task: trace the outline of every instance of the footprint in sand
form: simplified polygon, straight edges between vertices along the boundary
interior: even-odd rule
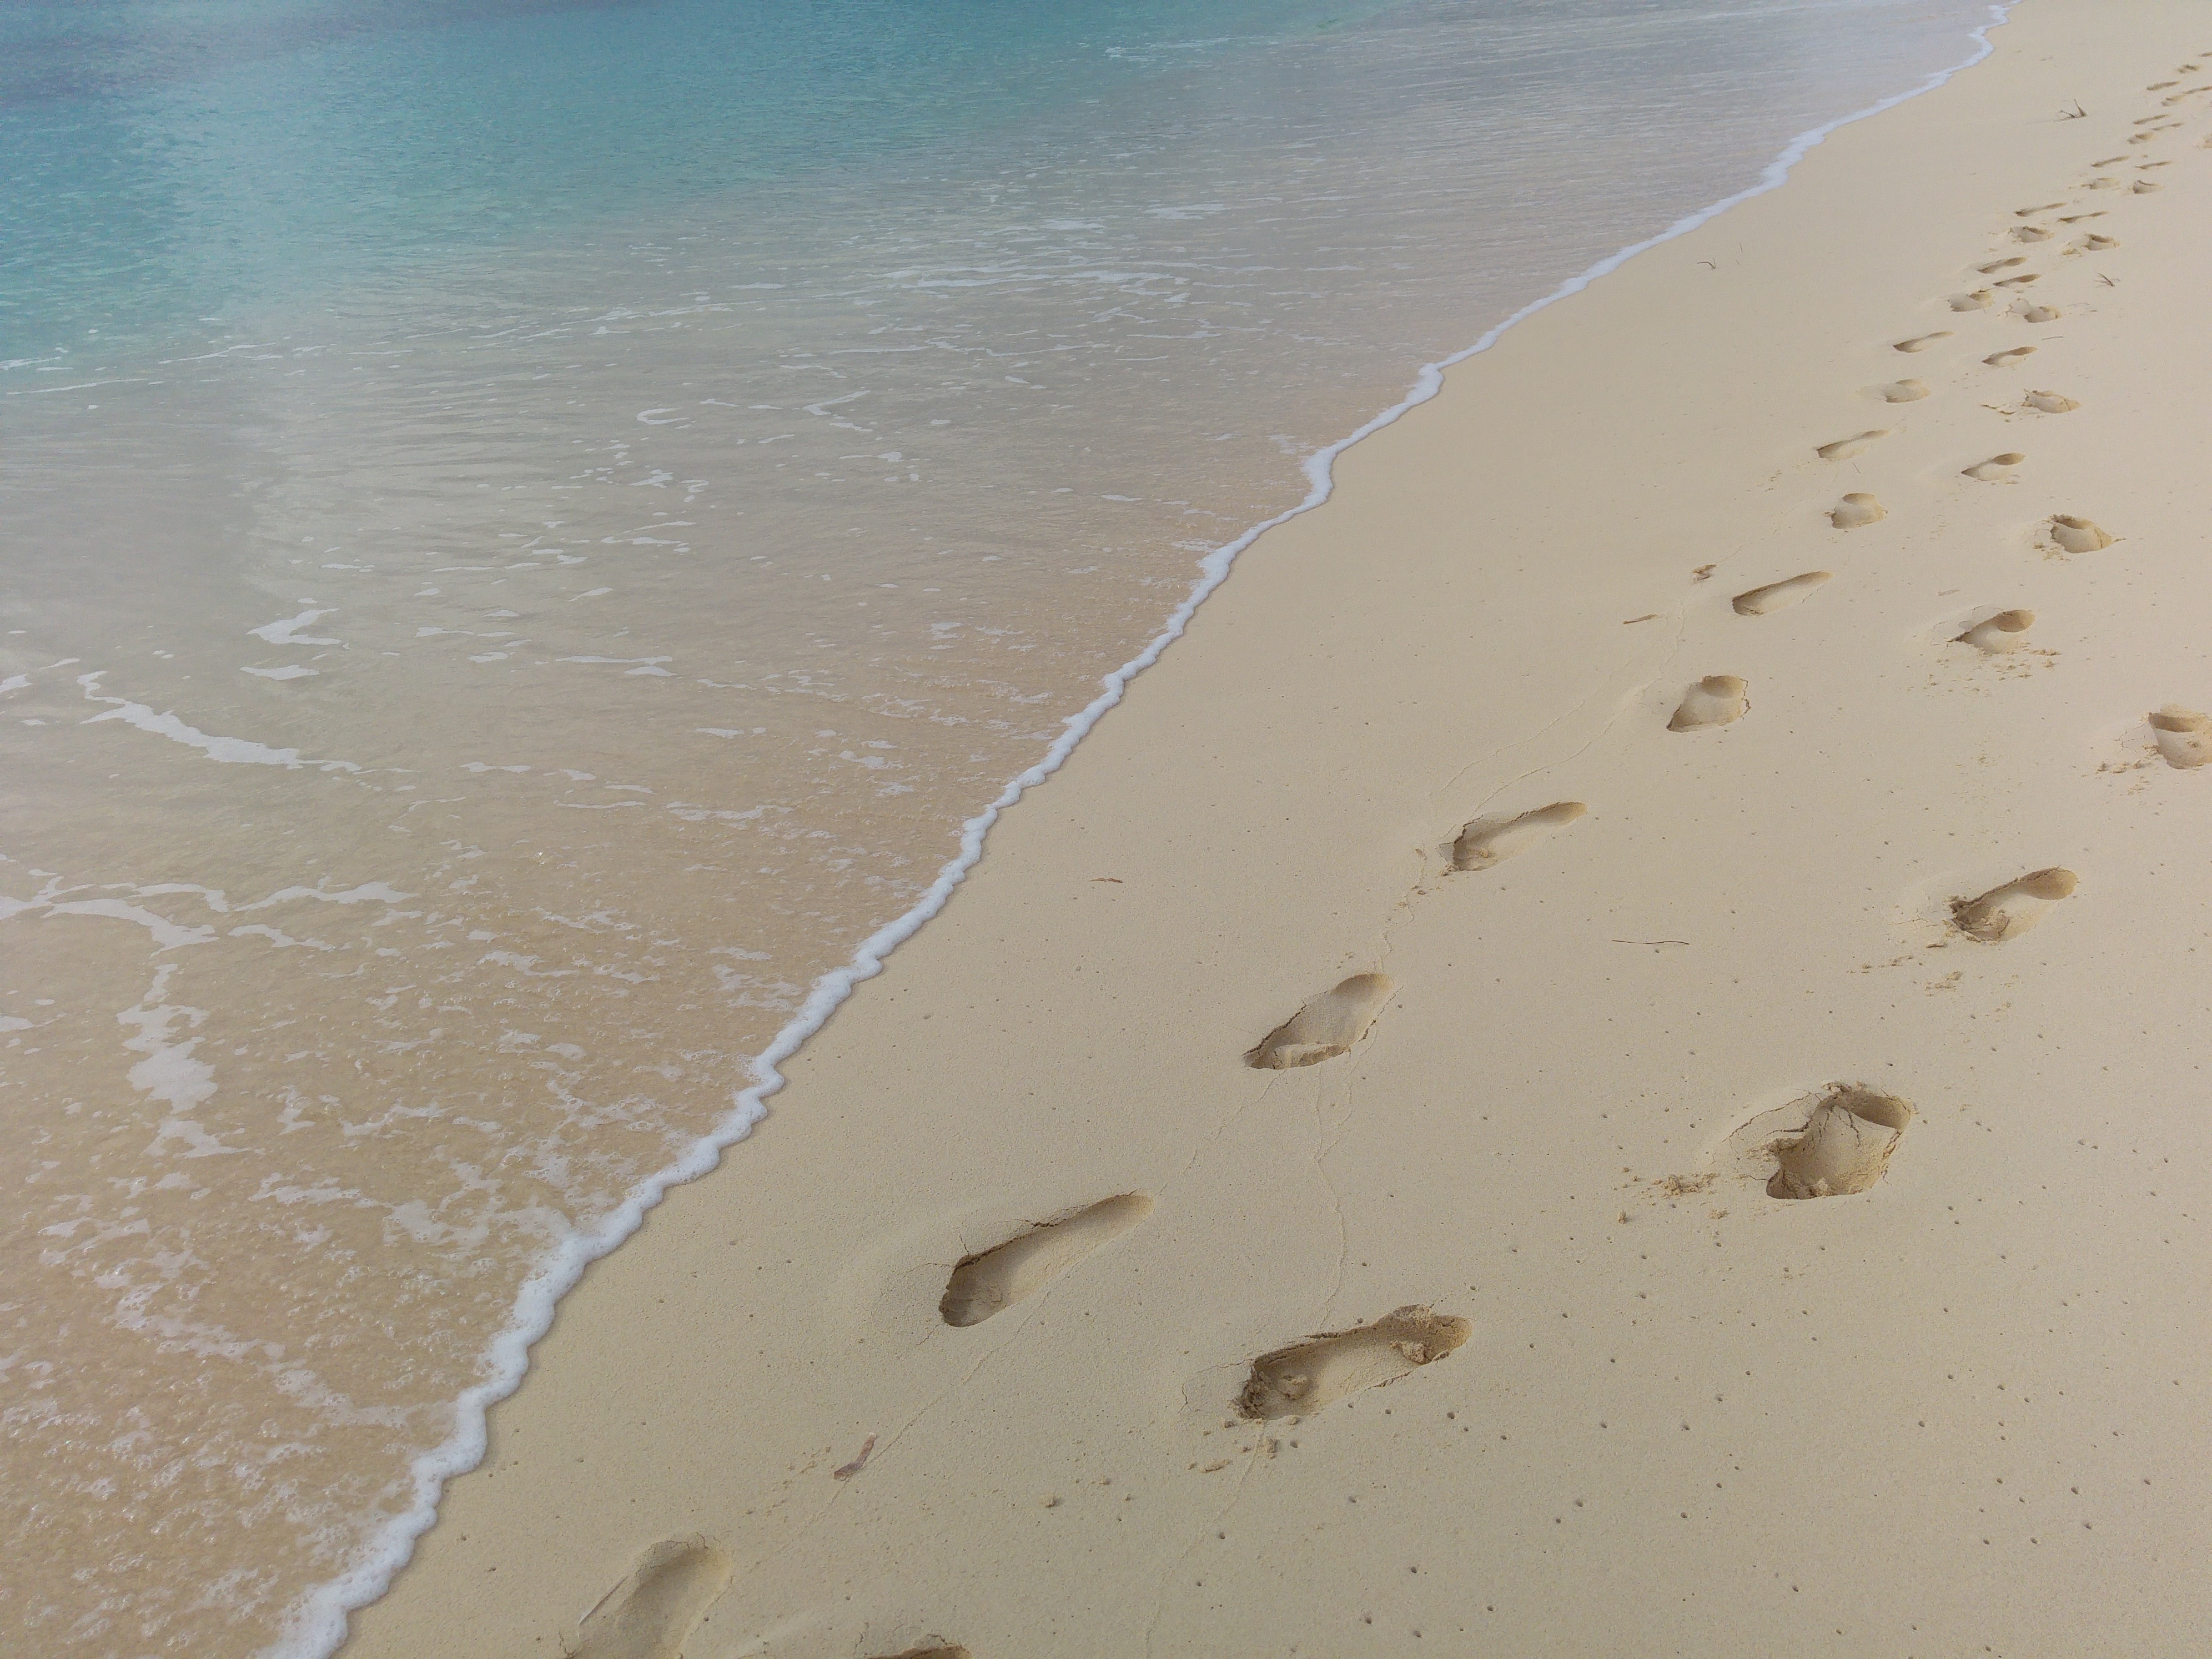
[[[939,1306],[945,1324],[958,1328],[973,1326],[1036,1293],[1062,1273],[1146,1218],[1154,1207],[1154,1200],[1142,1194],[1127,1194],[1103,1200],[1059,1219],[1035,1224],[992,1249],[963,1258],[952,1273]]]
[[[2026,635],[2035,621],[2035,613],[2027,609],[2012,609],[1998,612],[1978,623],[1954,638],[1954,642],[1966,643],[1985,653],[1998,654],[2012,651],[2026,644]]]
[[[1815,570],[1750,590],[1734,597],[1730,604],[1738,615],[1754,617],[1766,615],[1791,606],[1833,578],[1831,572]]]
[[[1245,1056],[1247,1064],[1257,1069],[1290,1069],[1317,1063],[1347,1053],[1366,1033],[1393,991],[1395,983],[1385,975],[1370,973],[1352,975],[1330,990],[1308,1001],[1292,1018],[1274,1030]]]
[[[2147,717],[2160,755],[2172,768],[2191,770],[2212,762],[2212,716],[2170,703]]]
[[[2032,346],[2021,346],[1996,353],[1985,357],[1983,361],[1986,365],[2002,368],[2013,367],[2037,351],[2038,348]]]
[[[1993,303],[1996,296],[1990,289],[1984,289],[1966,294],[1951,296],[1948,301],[1949,308],[1955,312],[1964,313],[1987,308]]]
[[[2089,182],[2087,188],[2093,190],[2112,190],[2120,188],[2123,181],[2109,177],[2101,177]]]
[[[1734,675],[1707,676],[1688,690],[1668,723],[1668,731],[1678,732],[1722,726],[1734,723],[1748,712],[1747,683]]]
[[[1887,510],[1874,495],[1861,492],[1845,494],[1828,514],[1832,526],[1839,530],[1850,530],[1871,525],[1887,517]]]
[[[720,1549],[700,1539],[664,1541],[650,1548],[629,1576],[584,1618],[571,1659],[679,1659],[686,1641],[713,1601],[727,1587],[732,1574],[732,1561]]]
[[[963,1646],[945,1644],[933,1641],[931,1644],[903,1650],[896,1655],[880,1656],[878,1659],[971,1659],[969,1650]]]
[[[2084,251],[2092,252],[2109,251],[2120,246],[2118,238],[2099,234],[2091,234],[2085,236],[2080,245]]]
[[[2163,188],[2162,185],[2154,181],[2138,179],[2132,185],[2132,193],[2140,194],[2152,193]]]
[[[1877,389],[1876,395],[1890,404],[1901,404],[1922,399],[1930,396],[1930,388],[1922,380],[1909,378],[1895,381]]]
[[[2124,154],[2094,161],[2090,165],[2100,167],[2116,166],[2130,159]]]
[[[2048,390],[2030,390],[2023,399],[2027,406],[2045,413],[2057,414],[2073,411],[2080,407],[2078,401]]]
[[[1369,1324],[1340,1332],[1321,1334],[1255,1358],[1237,1403],[1238,1413],[1248,1419],[1261,1420],[1308,1414],[1355,1393],[1391,1382],[1419,1368],[1445,1358],[1468,1341],[1473,1328],[1466,1319],[1437,1315],[1426,1307],[1408,1305]]]
[[[1859,1085],[1838,1085],[1814,1107],[1802,1130],[1795,1138],[1771,1143],[1777,1167],[1766,1187],[1770,1197],[1802,1200],[1867,1192],[1881,1180],[1903,1134],[1916,1114],[1910,1103]]]
[[[2092,520],[2075,515],[2057,514],[2051,520],[2051,538],[2066,552],[2078,554],[2103,550],[2112,545],[2115,538]]]
[[[2104,216],[2108,216],[2106,211],[2100,210],[2062,217],[2058,222],[2065,224],[2072,224]],[[2152,165],[2165,165],[2164,162]]]
[[[2014,210],[2014,217],[2027,218],[2042,212],[2053,211],[2068,204],[2063,202],[2055,202]]]
[[[2023,453],[2008,452],[1992,457],[1963,470],[1962,476],[1983,482],[2009,482],[2013,470],[2027,459]]]
[[[2060,867],[2051,867],[2023,876],[1972,899],[1954,899],[1952,902],[1953,925],[1959,932],[1978,942],[1996,943],[2016,938],[2038,924],[2054,905],[2069,896],[2077,888],[2075,873]]]
[[[2015,313],[2024,321],[2033,324],[2041,324],[2058,319],[2063,314],[2058,308],[2039,303],[2029,303],[2017,309]]]
[[[1953,337],[1953,331],[1941,331],[1894,343],[1893,349],[1899,352],[1911,354],[1923,351],[1941,341]]]
[[[1993,285],[1997,288],[2020,289],[2033,284],[2040,279],[2039,273],[2027,273],[2014,277],[2001,279]]]
[[[1504,819],[1477,819],[1466,824],[1452,847],[1454,872],[1485,871],[1528,849],[1558,830],[1587,814],[1587,805],[1580,801],[1562,801]]]
[[[2054,233],[2048,228],[2038,226],[2030,225],[2014,228],[2010,234],[2014,240],[2022,242],[2032,243],[2051,239]],[[2112,181],[2099,180],[2098,184],[2108,184]]]
[[[1990,262],[1977,267],[1978,274],[1989,275],[2000,270],[2019,266],[2026,263],[2025,256],[2012,256]]]
[[[1818,447],[1814,452],[1820,459],[1832,461],[1849,459],[1863,453],[1881,439],[1889,435],[1889,429],[1867,429],[1849,437]]]

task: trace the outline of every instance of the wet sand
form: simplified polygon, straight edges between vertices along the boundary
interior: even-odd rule
[[[348,1655],[784,1656],[1463,1653],[2045,1655],[2166,1651],[2209,1626],[2203,1218],[2212,1204],[2204,1050],[2212,674],[2200,404],[2212,328],[2201,294],[2212,218],[2212,21],[2177,0],[2026,0],[1983,66],[1829,140],[1789,182],[1539,315],[1450,374],[1443,395],[1342,459],[1329,504],[1270,533],[1063,772],[1006,816],[967,888],[795,1061],[764,1125],[586,1279],[391,1595],[359,1616]]]

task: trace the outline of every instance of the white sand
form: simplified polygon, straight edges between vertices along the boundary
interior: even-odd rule
[[[803,1054],[763,1129],[589,1276],[393,1594],[361,1617],[349,1655],[406,1659],[573,1651],[582,1617],[664,1540],[694,1540],[624,1620],[601,1609],[586,1653],[864,1656],[957,1642],[981,1659],[1159,1655],[2185,1655],[2212,1643],[2212,1269],[2210,769],[2170,764],[2146,715],[2212,704],[2212,485],[2204,459],[2212,351],[2212,95],[2211,10],[2181,0],[2026,0],[1987,65],[1829,141],[1787,185],[1545,313],[1451,375],[1445,395],[1344,459],[1334,501],[1262,539],[1180,644],[1054,780],[1007,817],[969,886]],[[1242,1058],[1317,993],[1379,970],[1392,994],[1349,1054],[1277,1071]],[[1911,1103],[1904,1127],[1848,1112],[1806,1170],[1865,1191],[1796,1201],[1767,1196],[1774,1145],[1839,1082]],[[1019,1300],[957,1329],[939,1311],[956,1263],[1046,1218],[1138,1194],[963,1280]],[[1950,904],[2055,866],[2079,878],[2069,897],[2012,896],[2034,925],[1985,945],[1954,930]],[[1668,730],[1705,676],[1746,682],[1741,720]],[[1485,842],[1450,872],[1464,825],[1584,802]],[[1251,1364],[1305,1338],[1426,1306],[1366,1339]],[[2110,546],[2061,553],[2053,514],[2100,526]],[[1813,582],[1738,614],[1732,598],[1814,570]],[[1847,494],[1885,509],[1863,528],[1831,527]],[[1856,453],[1824,461],[1815,447],[1886,428]]]

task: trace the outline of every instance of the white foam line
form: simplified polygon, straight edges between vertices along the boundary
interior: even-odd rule
[[[994,802],[963,824],[959,854],[947,863],[919,903],[864,941],[850,963],[820,977],[798,1013],[750,1064],[758,1082],[739,1093],[731,1111],[672,1164],[637,1182],[620,1206],[590,1229],[574,1231],[517,1292],[514,1317],[487,1348],[487,1379],[465,1391],[455,1402],[456,1428],[442,1444],[416,1457],[410,1467],[416,1501],[384,1525],[355,1566],[311,1590],[295,1607],[284,1634],[259,1659],[327,1659],[345,1638],[347,1613],[379,1598],[433,1522],[445,1483],[476,1468],[486,1452],[488,1410],[515,1391],[528,1370],[530,1348],[550,1329],[557,1304],[592,1264],[629,1237],[671,1188],[704,1176],[767,1115],[763,1100],[786,1081],[776,1067],[817,1031],[860,983],[880,972],[886,957],[939,912],[981,858],[987,835],[1003,811],[1056,771],[1098,720],[1121,700],[1128,684],[1183,634],[1199,606],[1227,579],[1237,556],[1267,531],[1321,506],[1331,495],[1333,463],[1343,452],[1438,395],[1445,370],[1491,349],[1511,327],[1614,271],[1640,253],[1687,234],[1732,208],[1781,186],[1796,163],[1831,134],[1936,88],[1990,55],[1990,31],[2004,22],[2019,0],[1991,0],[1989,21],[1971,31],[1973,53],[1911,88],[1801,134],[1765,168],[1759,181],[1593,264],[1491,329],[1472,345],[1421,368],[1406,399],[1304,463],[1310,491],[1296,507],[1254,526],[1200,562],[1200,576],[1159,634],[1136,656],[1103,678],[1102,693],[1075,715],[1038,763],[1010,781]]]

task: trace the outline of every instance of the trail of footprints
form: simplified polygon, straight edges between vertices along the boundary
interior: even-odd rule
[[[1808,1200],[1868,1193],[1881,1182],[1916,1114],[1911,1103],[1861,1083],[1840,1083],[1747,1123],[1729,1142],[1732,1154],[1778,1200]],[[1347,1328],[1304,1337],[1255,1358],[1231,1408],[1247,1421],[1295,1420],[1364,1390],[1393,1383],[1460,1350],[1474,1334],[1469,1321],[1413,1304]],[[732,1578],[732,1562],[713,1541],[696,1538],[657,1543],[581,1621],[574,1659],[680,1659],[684,1644]],[[1151,1196],[1127,1192],[1030,1225],[953,1267],[938,1308],[945,1327],[973,1328],[1031,1297],[1152,1213]],[[1316,994],[1243,1055],[1247,1066],[1272,1072],[1318,1066],[1346,1055],[1364,1041],[1390,1001],[1394,982],[1380,972],[1358,972]],[[1978,895],[1952,899],[1948,926],[1961,940],[1995,947],[2016,939],[2045,920],[2078,889],[2075,872],[2056,866],[2027,872]],[[1584,802],[1560,801],[1511,815],[1468,822],[1447,850],[1453,875],[1483,872],[1533,850],[1586,815]],[[2033,325],[2057,319],[2061,308],[2028,297],[2045,272],[2024,270],[2032,255],[2013,252],[1974,267],[1986,283],[1948,297],[1954,314],[1998,313]],[[2068,212],[2063,199],[2016,209],[2003,240],[2033,248],[2066,240],[2059,258],[2093,256],[2120,246],[2118,237],[2085,227],[2105,210]],[[1683,735],[1726,727],[1750,713],[1749,687],[1740,676],[1712,673],[1685,687],[1665,729]],[[2177,770],[2212,766],[2212,714],[2171,703],[2145,716],[2154,753]],[[2125,152],[2095,161],[2085,189],[2149,196],[2160,184],[2141,175],[2172,164],[2140,159],[2142,148],[2182,124],[2161,112],[2136,121]],[[1735,593],[1730,607],[1746,618],[1766,617],[1811,598],[1835,573],[1813,569]],[[1989,612],[1949,640],[1988,655],[2017,650],[2036,621],[2033,611],[2013,606]],[[2055,555],[2079,556],[2110,549],[2117,538],[2087,516],[2053,510],[2043,520],[2042,538]],[[1858,531],[1883,521],[1887,510],[1873,493],[1851,491],[1823,511],[1836,531]],[[1979,483],[2014,484],[2028,456],[2009,450],[1965,466],[1962,476]],[[1892,430],[1872,428],[1816,447],[1817,459],[1835,463],[1870,453]],[[1926,380],[1903,377],[1872,390],[1881,401],[1904,405],[1935,395]],[[970,1659],[967,1649],[934,1637],[880,1659]],[[2049,416],[2075,412],[2081,404],[2057,390],[2028,389],[2019,408]],[[1917,356],[1957,337],[1948,327],[1894,341],[1897,353]],[[2039,349],[2022,343],[1981,357],[1988,368],[2015,369]],[[2212,90],[2167,80],[2148,90],[2172,90],[2162,110]],[[1716,1176],[1667,1177],[1668,1191],[1701,1191]]]

